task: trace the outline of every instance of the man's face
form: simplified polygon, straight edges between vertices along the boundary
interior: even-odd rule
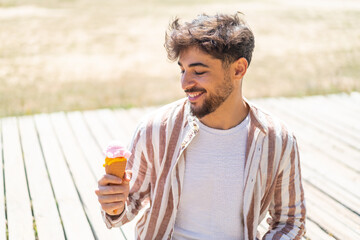
[[[234,89],[234,85],[230,77],[229,70],[223,68],[221,60],[217,59],[195,47],[189,47],[181,52],[178,63],[181,69],[181,81],[183,90],[186,92],[188,99],[191,105],[191,114],[199,118],[199,119],[213,112],[219,108],[223,102],[227,99]]]

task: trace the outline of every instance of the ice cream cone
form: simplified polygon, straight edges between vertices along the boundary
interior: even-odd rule
[[[110,164],[111,165],[106,164],[105,166],[105,170],[107,174],[115,175],[116,176],[120,178],[123,178],[126,166],[127,160],[128,159],[124,158],[120,160],[122,161],[117,161]]]
[[[131,152],[129,151],[123,146],[119,143],[117,142],[113,142],[115,143],[110,144],[105,151],[106,158],[105,159],[105,164],[103,164],[106,173],[109,174],[116,176],[122,179],[124,175],[128,158],[131,156]],[[114,209],[112,214],[118,214],[118,209]]]

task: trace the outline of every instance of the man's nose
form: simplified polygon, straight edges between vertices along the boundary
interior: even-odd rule
[[[195,85],[194,79],[185,71],[182,75],[181,78],[182,89],[184,90],[189,89]]]

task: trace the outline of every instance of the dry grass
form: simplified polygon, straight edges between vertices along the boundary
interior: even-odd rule
[[[192,1],[138,0],[134,1],[116,0],[99,1],[91,0],[66,1],[46,0],[0,0],[0,116],[28,114],[43,112],[78,110],[111,107],[126,107],[162,104],[183,96],[180,86],[178,65],[168,61],[163,46],[165,30],[170,20],[176,15],[187,20],[202,12],[212,13],[219,12],[233,13],[237,10],[244,12],[247,20],[255,33],[256,45],[253,59],[244,83],[244,93],[248,98],[271,96],[294,96],[360,90],[360,29],[357,25],[360,20],[360,5],[359,1],[339,0],[326,1],[276,0],[246,1],[230,0],[221,2],[212,0]]]

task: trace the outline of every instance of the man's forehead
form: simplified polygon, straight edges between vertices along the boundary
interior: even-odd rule
[[[213,57],[213,56],[200,49],[197,47],[190,47],[181,51],[179,55],[178,65],[181,66],[186,65],[190,67],[200,66],[204,67],[208,67],[212,64],[216,64],[214,63],[220,60]]]

